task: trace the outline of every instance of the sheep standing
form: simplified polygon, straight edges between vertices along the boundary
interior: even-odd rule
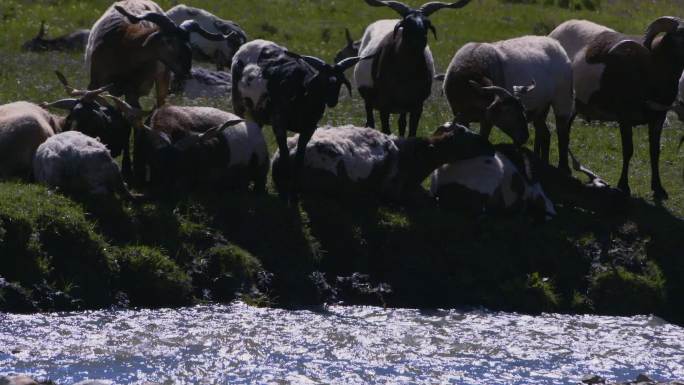
[[[232,58],[241,45],[247,42],[247,36],[242,28],[237,24],[231,21],[221,19],[205,10],[181,4],[168,10],[167,14],[169,18],[179,25],[187,20],[194,20],[205,30],[217,34],[230,35],[231,37],[225,41],[216,41],[207,39],[199,35],[191,35],[190,39],[190,43],[193,48],[193,57],[196,59],[211,60],[217,65],[217,71],[223,71],[226,67],[230,69]]]
[[[684,61],[681,54],[684,50],[684,29],[679,18],[665,16],[658,19],[650,24],[644,36],[628,36],[601,25],[582,20],[573,20],[563,23],[553,30],[549,36],[559,41],[572,61],[577,112],[588,120],[615,121],[620,127],[623,161],[622,170],[618,187],[629,195],[629,164],[633,154],[632,130],[634,125],[648,124],[651,168],[651,186],[655,199],[667,199],[668,195],[662,186],[659,169],[660,139],[667,109],[671,107],[677,95],[678,81],[684,69]]]
[[[72,193],[84,193],[98,195],[108,195],[119,194],[127,199],[132,197],[124,182],[118,166],[106,146],[97,140],[77,131],[69,131],[52,136],[39,146],[35,154],[33,165],[34,174],[36,181]]]
[[[383,133],[390,133],[390,113],[399,113],[399,135],[404,137],[406,128],[406,113],[410,114],[409,123],[409,136],[415,136],[425,101],[430,95],[432,88],[432,81],[435,73],[434,60],[428,45],[428,29],[436,35],[436,30],[428,18],[433,13],[444,8],[460,8],[468,4],[471,0],[462,0],[452,3],[428,2],[417,10],[397,1],[365,0],[371,6],[388,6],[400,14],[402,20],[382,20],[374,22],[366,28],[359,49],[361,57],[373,57],[357,64],[354,74],[358,89],[364,100],[366,113],[366,127],[375,128],[374,110],[379,109]]]
[[[22,177],[28,179],[32,173],[33,158],[38,147],[50,137],[61,131],[63,119],[55,116],[35,104],[26,102],[15,102],[0,106],[0,178]]]
[[[283,154],[282,166],[290,178],[290,188],[280,190],[283,196],[291,199],[291,203],[295,201],[300,169],[303,161],[306,145],[316,129],[326,107],[331,108],[337,106],[341,85],[345,85],[351,94],[351,85],[343,72],[358,62],[359,57],[349,58],[335,65],[330,65],[315,57],[297,55],[272,42],[263,40],[255,40],[242,46],[233,58],[232,73],[233,85],[232,90],[234,107],[236,114],[260,125],[271,124],[280,150]],[[299,136],[294,167],[290,170],[289,153],[287,145],[287,131],[299,132]]]
[[[535,153],[548,163],[549,159],[550,133],[546,121],[549,110],[553,107],[559,141],[559,167],[569,173],[567,144],[569,140],[570,123],[574,112],[573,74],[569,58],[559,43],[550,37],[527,36],[493,43],[469,43],[457,51],[448,68],[443,88],[456,120],[460,123],[480,122],[481,135],[488,137],[493,125],[498,126],[518,144],[526,143],[528,136],[527,124],[530,120],[535,126]]]
[[[168,91],[171,71],[182,77],[189,74],[192,60],[192,50],[190,44],[191,33],[197,33],[207,40],[224,41],[228,36],[207,32],[194,20],[187,20],[179,25],[173,22],[155,2],[148,0],[125,0],[114,3],[93,26],[87,44],[85,58],[90,77],[89,90],[112,84],[111,94],[118,96],[124,95],[127,101],[135,107],[140,108],[139,98],[148,94],[154,84],[156,86],[157,106],[164,105]]]
[[[374,129],[349,126],[322,128],[316,131],[306,147],[301,187],[303,191],[341,196],[357,193],[369,193],[396,200],[403,199],[406,195],[419,189],[422,182],[430,173],[442,164],[452,161],[493,154],[493,147],[487,140],[461,126],[446,125],[438,128],[430,138],[399,138],[384,134]],[[273,180],[278,191],[284,187],[282,164],[282,152],[278,151],[272,159]],[[298,137],[294,136],[288,140],[288,151],[295,152]]]

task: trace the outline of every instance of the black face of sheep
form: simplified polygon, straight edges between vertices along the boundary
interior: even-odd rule
[[[322,60],[318,58],[309,56],[302,56],[303,60],[316,70],[319,73],[308,83],[320,82],[324,84],[323,99],[328,107],[333,108],[338,104],[340,90],[343,84],[347,88],[350,96],[352,92],[350,82],[343,73],[358,62],[361,58],[355,57],[346,59],[334,65],[327,64]]]
[[[486,101],[485,120],[498,127],[510,137],[516,145],[522,145],[526,143],[529,138],[528,123],[524,107],[520,99],[522,95],[533,90],[535,86],[515,87],[514,94],[501,87],[495,86],[483,86],[471,80],[470,84]],[[484,137],[488,137],[490,127],[483,127],[482,133]]]
[[[149,35],[143,44],[143,47],[153,47],[156,51],[159,58],[165,65],[179,77],[187,77],[190,72],[192,61],[192,49],[190,43],[190,34],[194,32],[209,40],[216,41],[227,40],[231,37],[212,33],[205,30],[194,20],[187,20],[177,26],[167,15],[160,13],[150,12],[137,16],[131,14],[123,8],[119,6],[115,6],[116,10],[127,18],[131,23],[136,24],[142,21],[148,21],[157,25],[159,30]]]
[[[447,123],[437,128],[430,138],[431,145],[436,150],[437,158],[442,159],[446,159],[445,163],[472,158],[480,156],[493,156],[495,152],[495,148],[489,140],[481,135],[475,133],[464,126],[453,123]]]
[[[358,56],[360,44],[360,40],[354,41],[351,36],[349,29],[345,29],[346,46],[339,51],[335,56],[334,60],[336,63],[340,62],[345,59]]]

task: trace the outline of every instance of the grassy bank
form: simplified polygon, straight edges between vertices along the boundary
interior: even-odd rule
[[[141,306],[179,305],[204,300],[231,300],[237,294],[259,304],[307,305],[335,299],[403,306],[483,305],[506,310],[591,312],[621,314],[654,312],[683,322],[684,287],[679,282],[684,275],[683,244],[684,185],[681,176],[682,158],[676,148],[682,125],[673,118],[663,135],[662,178],[671,199],[658,207],[651,202],[646,127],[636,129],[631,185],[636,198],[620,216],[599,216],[589,209],[561,202],[558,219],[540,227],[521,217],[473,219],[423,203],[410,208],[314,199],[304,200],[299,213],[290,212],[274,194],[258,196],[218,192],[208,195],[181,196],[134,206],[114,201],[101,202],[67,198],[39,187],[16,183],[0,183],[0,277],[0,309],[20,310],[95,307],[110,304]],[[87,84],[82,57],[77,54],[29,54],[18,51],[22,42],[35,34],[41,19],[46,20],[51,36],[91,25],[109,3],[105,1],[7,1],[0,4],[0,53],[0,103],[22,100],[43,101],[64,96],[51,70],[61,69],[75,86]],[[640,33],[653,18],[665,14],[677,15],[683,2],[674,0],[652,2],[603,0],[598,11],[568,9],[552,5],[516,4],[494,0],[475,0],[461,11],[444,10],[432,17],[440,38],[431,42],[438,69],[443,70],[456,50],[467,41],[487,41],[534,33],[545,33],[565,19],[588,18],[627,32]],[[293,50],[330,59],[343,42],[344,26],[359,38],[364,26],[377,18],[395,17],[391,10],[370,8],[361,2],[275,0],[260,2],[237,0],[222,2],[187,1],[240,23],[252,38],[265,38],[280,42]],[[617,181],[621,159],[619,133],[615,126],[576,122],[570,143],[581,161],[612,183]],[[322,124],[362,124],[365,119],[359,96],[345,97],[338,108],[327,112]],[[425,135],[451,115],[437,86],[422,119],[420,134]],[[185,105],[207,105],[232,110],[228,100],[187,100],[178,97],[172,102]],[[276,149],[268,127],[269,148]],[[352,274],[356,272],[370,275],[368,279]],[[497,131],[493,140],[504,140]]]

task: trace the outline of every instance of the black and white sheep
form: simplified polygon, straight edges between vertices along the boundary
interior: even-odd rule
[[[379,109],[383,133],[390,133],[390,114],[399,113],[399,136],[405,136],[407,114],[409,114],[409,136],[415,136],[425,101],[431,94],[433,77],[435,73],[433,56],[428,45],[428,31],[432,31],[436,38],[436,30],[428,18],[433,13],[444,8],[460,8],[468,4],[471,0],[462,0],[452,3],[430,2],[416,9],[396,1],[365,0],[370,6],[388,6],[401,15],[401,20],[382,20],[374,22],[366,28],[359,49],[361,57],[373,57],[357,64],[354,74],[358,89],[364,100],[366,113],[366,126],[375,128],[374,110]]]
[[[70,131],[57,134],[49,138],[37,148],[33,162],[33,172],[36,181],[71,193],[83,193],[97,195],[111,195],[118,194],[122,197],[128,199],[132,197],[125,184],[118,166],[106,146],[97,140],[80,132]]]
[[[350,32],[348,28],[345,28],[345,32],[346,44],[342,49],[337,52],[334,59],[335,62],[339,62],[345,59],[358,56],[361,43],[361,40],[353,40]]]
[[[648,124],[651,168],[651,186],[655,199],[667,199],[668,195],[662,186],[659,169],[660,139],[667,111],[676,99],[678,82],[684,68],[684,29],[679,18],[666,16],[658,19],[650,24],[644,36],[631,36],[617,32],[607,27],[584,20],[573,20],[562,23],[548,35],[559,41],[566,51],[573,65],[577,112],[588,120],[615,121],[619,124],[622,144],[623,165],[618,187],[629,194],[629,164],[633,154],[632,130],[634,125]]]
[[[31,179],[33,158],[38,147],[50,137],[61,131],[64,119],[51,114],[47,111],[35,104],[27,102],[16,102],[0,106],[0,178],[10,178],[15,177]]]
[[[46,38],[45,33],[45,22],[42,20],[37,36],[26,42],[22,46],[22,50],[33,52],[56,51],[83,51],[86,46],[90,31],[87,29],[80,29],[65,35],[54,38]]]
[[[113,84],[110,92],[117,96],[124,95],[127,101],[135,107],[140,108],[139,98],[148,94],[156,84],[157,106],[164,105],[168,92],[171,71],[182,78],[190,73],[192,58],[192,49],[190,45],[191,34],[196,33],[209,40],[222,41],[230,37],[208,32],[195,21],[187,20],[178,25],[171,20],[157,4],[149,0],[122,0],[111,5],[93,26],[87,44],[85,58],[90,77],[89,90]]]
[[[569,172],[567,146],[571,120],[574,113],[574,98],[572,65],[565,51],[557,41],[548,37],[536,36],[527,36],[491,43],[468,43],[456,52],[447,70],[443,89],[457,122],[465,124],[479,122],[482,135],[488,138],[493,125],[500,128],[518,144],[526,143],[528,136],[527,122],[533,122],[535,129],[535,153],[548,163],[549,159],[550,133],[546,121],[549,110],[553,107],[559,140],[560,154],[559,167]]]
[[[232,58],[241,45],[247,42],[247,36],[242,28],[237,24],[231,21],[221,19],[205,10],[181,4],[168,10],[166,15],[178,25],[181,25],[184,21],[191,20],[195,20],[204,30],[214,33],[232,36],[225,41],[216,41],[207,39],[199,35],[191,35],[190,39],[190,43],[193,48],[193,58],[211,61],[216,64],[218,71],[222,71],[226,68],[230,69]]]
[[[184,189],[192,189],[198,186],[215,186],[241,189],[246,188],[253,182],[255,192],[264,192],[269,165],[268,151],[260,126],[252,122],[246,122],[237,116],[220,110],[204,107],[166,107],[155,112],[151,119],[151,127],[141,126],[138,133],[145,138],[138,140],[143,147],[138,150],[146,153],[143,157],[150,170],[150,181],[153,188],[158,189],[177,187]]]
[[[358,62],[359,57],[349,58],[334,65],[330,65],[317,58],[295,54],[272,42],[263,40],[255,40],[242,46],[234,56],[232,69],[233,89],[233,104],[236,114],[260,125],[271,124],[278,146],[284,154],[282,162],[283,169],[290,175],[290,188],[281,188],[282,195],[295,201],[299,172],[304,156],[304,151],[327,107],[331,108],[337,106],[341,87],[345,85],[351,94],[351,85],[343,72]],[[297,150],[295,156],[294,167],[290,167],[290,159],[287,143],[287,131],[293,131],[299,133]]]
[[[400,138],[382,133],[374,129],[349,126],[322,128],[316,131],[306,147],[301,184],[302,191],[341,196],[353,193],[368,193],[395,200],[405,199],[407,194],[418,191],[423,180],[433,171],[444,163],[481,156],[493,155],[494,151],[493,146],[485,139],[460,125],[438,127],[433,135],[427,138],[414,137],[410,138]],[[272,158],[272,175],[276,189],[281,190],[285,184],[282,167],[282,154],[279,150]],[[288,140],[288,150],[294,153],[297,143],[297,135]]]
[[[488,211],[524,211],[536,218],[549,220],[556,215],[554,204],[547,196],[537,173],[540,166],[537,157],[527,150],[511,145],[497,145],[495,154],[448,163],[435,170],[431,177],[431,193],[438,200],[441,207],[464,209],[476,214]]]

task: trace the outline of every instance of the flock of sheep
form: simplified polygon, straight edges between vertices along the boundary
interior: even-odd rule
[[[623,164],[618,188],[629,194],[628,171],[633,151],[632,126],[648,123],[652,173],[652,188],[656,198],[667,199],[659,177],[660,136],[667,111],[680,106],[675,101],[684,64],[684,28],[679,18],[661,17],[648,26],[645,36],[628,36],[592,22],[573,20],[561,24],[548,36],[528,36],[492,43],[468,43],[456,52],[444,75],[436,75],[428,40],[429,32],[437,33],[428,16],[442,9],[459,9],[471,1],[429,2],[415,9],[397,1],[364,0],[368,5],[390,7],[401,19],[379,20],[368,26],[361,40],[355,43],[347,33],[347,44],[331,64],[315,57],[297,54],[271,41],[249,40],[240,26],[204,11],[182,5],[165,12],[151,0],[123,0],[112,5],[90,29],[52,40],[45,38],[43,25],[37,37],[23,46],[27,50],[78,49],[87,38],[85,58],[91,81],[86,90],[73,89],[62,75],[57,73],[69,97],[49,104],[17,102],[0,106],[0,177],[24,177],[69,191],[130,196],[124,180],[158,191],[203,186],[265,190],[269,168],[279,194],[294,203],[299,193],[346,194],[352,192],[370,193],[405,201],[431,174],[431,193],[442,204],[452,203],[477,210],[520,207],[547,218],[556,215],[537,170],[549,164],[550,132],[545,119],[553,107],[559,148],[559,171],[569,175],[570,129],[577,113],[590,120],[618,122],[622,138]],[[228,67],[234,114],[212,108],[171,106],[166,101],[173,78],[182,82],[201,72],[191,69],[193,57],[214,61],[219,70]],[[356,86],[365,104],[366,126],[318,127],[326,108],[335,108],[343,85],[351,95],[352,87],[344,72],[353,67]],[[443,80],[444,93],[454,114],[453,122],[443,124],[428,138],[416,137],[424,104],[430,95],[433,79]],[[262,132],[263,125],[272,125],[279,150],[270,158]],[[139,100],[155,87],[157,108],[148,116],[141,110]],[[511,137],[513,144],[492,145],[487,138],[494,125]],[[524,149],[530,121],[535,129],[534,152]],[[398,137],[390,134],[390,114],[398,114]],[[472,121],[480,124],[480,134],[472,133],[467,127]],[[380,116],[381,132],[374,129],[376,109]],[[573,162],[599,185],[601,179]],[[48,109],[66,109],[66,118],[52,113]],[[132,162],[129,146],[131,132],[134,136]],[[121,170],[113,159],[123,153]],[[288,139],[288,131],[298,133]]]

